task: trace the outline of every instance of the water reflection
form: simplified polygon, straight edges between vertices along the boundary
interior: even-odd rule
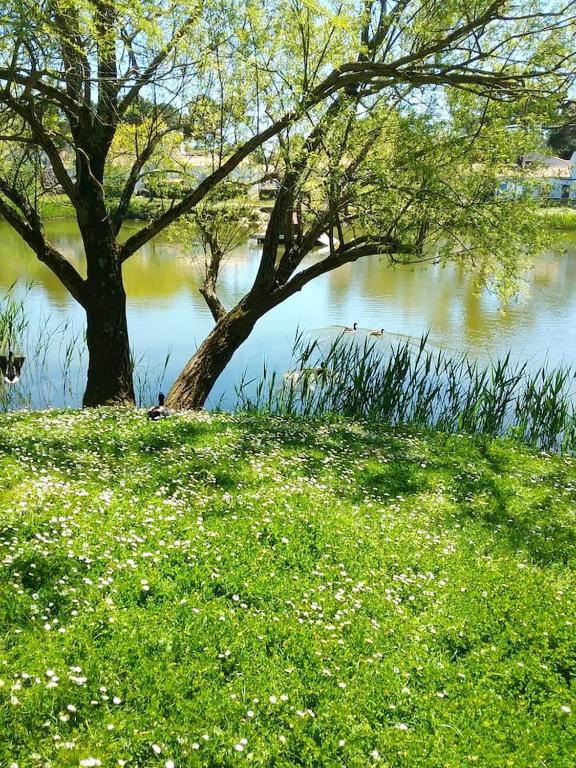
[[[487,291],[477,291],[473,276],[455,264],[420,267],[390,267],[378,256],[345,266],[317,280],[259,322],[252,336],[235,357],[216,388],[212,402],[233,403],[234,388],[245,370],[251,377],[259,372],[265,359],[270,366],[285,367],[297,327],[313,334],[357,321],[362,329],[384,328],[389,332],[418,336],[429,330],[431,343],[456,352],[465,351],[475,357],[495,357],[511,350],[514,357],[537,365],[547,357],[553,362],[576,362],[571,330],[576,324],[576,297],[572,290],[576,276],[576,238],[566,242],[566,253],[549,252],[535,260],[534,268],[526,274],[526,294],[503,305]],[[168,351],[172,352],[164,386],[169,384],[212,325],[212,319],[199,292],[202,252],[191,252],[160,238],[149,244],[125,264],[130,334],[136,357],[159,367]],[[0,289],[3,293],[17,280],[20,292],[26,283],[34,283],[26,299],[36,329],[68,319],[77,332],[83,327],[83,313],[52,273],[39,262],[8,225],[0,222]],[[231,254],[222,273],[222,299],[230,307],[248,288],[256,272],[258,253],[253,243],[247,243]],[[59,220],[46,227],[50,238],[85,275],[81,243],[75,222]],[[53,382],[52,403],[77,405],[82,392],[64,398],[58,387],[58,356],[54,351],[49,358],[49,378]],[[83,380],[82,364],[78,363],[77,380]]]

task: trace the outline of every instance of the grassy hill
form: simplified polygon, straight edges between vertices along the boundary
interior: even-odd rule
[[[576,460],[535,454],[508,443],[379,428],[372,425],[197,414],[149,424],[141,412],[103,409],[89,412],[9,414],[0,419],[0,766],[213,766],[324,766],[573,768],[576,737],[576,514]]]

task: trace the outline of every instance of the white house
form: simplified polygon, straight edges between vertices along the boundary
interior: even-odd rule
[[[576,152],[574,152],[569,160],[554,156],[549,156],[539,153],[530,153],[519,159],[518,166],[524,170],[523,178],[514,178],[514,172],[509,173],[509,178],[501,180],[498,191],[502,194],[507,193],[518,195],[528,192],[536,197],[545,197],[561,204],[576,205]]]

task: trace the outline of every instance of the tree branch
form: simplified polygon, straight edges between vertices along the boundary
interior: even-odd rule
[[[121,260],[124,261],[147,242],[184,214],[193,209],[220,181],[224,179],[247,157],[256,149],[287,126],[292,120],[296,119],[295,113],[289,113],[280,120],[249,140],[233,153],[230,158],[199,184],[197,188],[182,200],[127,240],[121,248]]]
[[[171,40],[156,56],[144,71],[138,78],[138,82],[134,84],[123,98],[118,106],[117,114],[121,117],[138,96],[142,88],[146,85],[150,83],[161,65],[171,53],[174,51],[188,29],[196,20],[197,16],[192,16],[187,18],[180,28],[174,34]]]
[[[0,192],[22,211],[22,215],[13,207],[0,197],[0,213],[36,254],[39,260],[46,264],[79,303],[85,307],[85,282],[70,262],[53,246],[44,237],[39,217],[19,192],[3,180],[0,180]]]
[[[215,321],[218,322],[227,314],[227,310],[218,297],[214,289],[206,284],[199,288],[199,291],[205,300],[208,307]]]
[[[53,13],[53,23],[59,31],[58,39],[63,62],[65,66],[65,73],[64,78],[68,96],[75,105],[72,114],[76,114],[84,99],[85,106],[90,107],[90,66],[84,50],[84,42],[80,34],[79,27],[78,9],[69,3],[66,7],[61,7],[57,4],[50,3],[49,8]]]
[[[42,124],[35,112],[33,102],[26,104],[16,99],[10,94],[5,91],[0,93],[0,103],[4,103],[24,120],[31,130],[31,139],[43,149],[50,160],[55,176],[70,199],[74,203],[76,199],[76,193],[74,185],[63,163],[58,150],[51,137]]]
[[[159,132],[149,138],[148,142],[142,151],[136,154],[136,158],[130,170],[128,178],[122,191],[118,205],[112,216],[112,221],[115,234],[118,234],[127,211],[143,168],[153,155],[154,151],[159,143],[172,129]]]
[[[98,2],[96,6],[96,16],[95,21],[98,38],[98,95],[97,114],[101,121],[108,125],[115,125],[118,119],[117,102],[119,88],[116,58],[114,26],[117,20],[114,5],[108,2]]]
[[[73,99],[64,91],[43,81],[41,77],[48,73],[44,70],[30,74],[26,74],[19,72],[13,72],[9,69],[5,68],[0,68],[0,81],[5,81],[4,90],[8,89],[11,81],[23,86],[29,92],[36,91],[49,100],[57,103],[61,106],[65,113],[69,115],[74,113],[78,107],[77,102]]]
[[[223,318],[228,312],[217,295],[217,284],[224,253],[219,244],[215,236],[210,233],[207,229],[198,224],[205,246],[207,245],[210,251],[210,259],[208,263],[204,281],[202,286],[199,290],[207,304],[216,323]]]
[[[331,255],[296,274],[282,286],[278,287],[270,296],[274,301],[274,306],[300,290],[312,280],[347,263],[353,262],[365,256],[369,256],[378,254],[389,255],[396,253],[413,253],[413,247],[403,245],[392,239],[360,237],[334,250]]]

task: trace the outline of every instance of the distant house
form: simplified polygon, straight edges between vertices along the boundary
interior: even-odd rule
[[[557,203],[567,205],[576,205],[576,151],[569,160],[534,152],[520,158],[517,165],[523,172],[522,177],[515,175],[513,170],[509,173],[507,178],[501,180],[498,190],[500,194],[506,194],[521,195],[527,193],[537,197],[546,198]]]

